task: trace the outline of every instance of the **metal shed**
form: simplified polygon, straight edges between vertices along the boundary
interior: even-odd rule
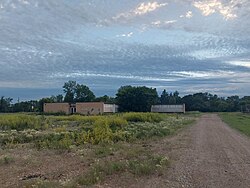
[[[151,112],[166,113],[185,113],[185,104],[181,104],[183,105],[152,105],[151,108]]]

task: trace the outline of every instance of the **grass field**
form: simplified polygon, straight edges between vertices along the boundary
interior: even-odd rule
[[[248,136],[250,136],[250,116],[249,114],[237,113],[221,113],[220,116],[225,123],[226,123],[233,128]]]
[[[0,165],[6,173],[0,174],[2,181],[0,184],[6,184],[13,183],[13,187],[67,187],[88,186],[102,182],[114,175],[125,176],[136,179],[142,176],[147,176],[153,174],[161,174],[163,169],[170,163],[168,157],[159,152],[153,152],[152,144],[165,137],[174,134],[179,130],[192,123],[194,119],[192,115],[171,115],[151,113],[123,113],[119,114],[102,116],[82,116],[78,115],[66,116],[18,114],[0,114]],[[21,174],[17,181],[12,175],[18,173]],[[37,173],[38,166],[40,170]]]

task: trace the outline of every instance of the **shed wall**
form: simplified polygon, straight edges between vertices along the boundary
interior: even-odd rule
[[[70,113],[70,105],[67,103],[44,103],[44,112],[47,113],[57,113],[62,112],[68,114]]]
[[[76,112],[84,115],[96,115],[103,114],[104,112],[104,103],[100,102],[90,102],[88,103],[76,103]]]
[[[114,104],[104,104],[104,113],[114,113],[118,112],[118,106]]]
[[[181,105],[153,105],[151,108],[151,112],[167,113],[185,113],[185,104]]]

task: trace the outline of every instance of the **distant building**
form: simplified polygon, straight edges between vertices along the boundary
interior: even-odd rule
[[[185,113],[185,104],[181,104],[183,105],[152,105],[151,108],[151,112],[166,113]]]
[[[80,102],[78,103],[44,103],[44,108],[43,108],[45,113],[59,113],[61,112],[67,114],[76,114],[74,113],[85,115],[97,115],[105,113],[114,113],[118,112],[118,106],[114,104],[106,104],[102,102],[86,102],[82,103]]]

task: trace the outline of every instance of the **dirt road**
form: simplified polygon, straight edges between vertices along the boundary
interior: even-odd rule
[[[157,179],[160,181],[147,182],[146,187],[190,187],[205,188],[203,187],[212,188],[250,188],[250,139],[227,126],[216,114],[209,114],[207,115],[203,115],[191,129],[183,135],[186,139],[191,138],[191,140],[182,151],[178,151],[181,156],[174,164],[164,178]]]

